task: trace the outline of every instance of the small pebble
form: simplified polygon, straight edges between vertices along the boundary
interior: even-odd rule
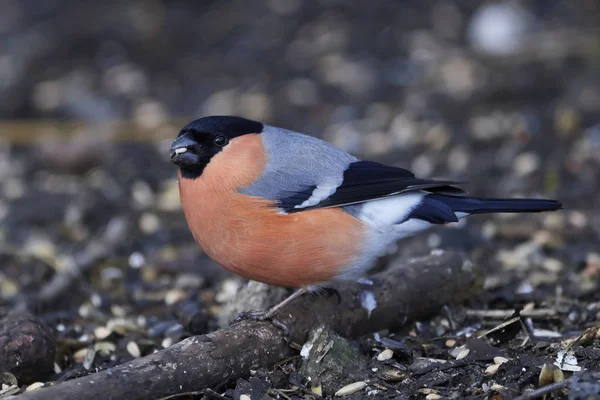
[[[250,396],[246,394],[241,394],[239,398],[239,400],[252,400]]]
[[[441,398],[442,397],[438,394],[434,393],[429,393],[431,394],[426,395],[425,399],[428,400],[437,400]]]

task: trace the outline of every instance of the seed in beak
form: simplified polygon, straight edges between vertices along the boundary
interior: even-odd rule
[[[178,155],[186,152],[188,149],[184,147],[179,147],[181,148],[176,148],[174,151],[174,153]]]

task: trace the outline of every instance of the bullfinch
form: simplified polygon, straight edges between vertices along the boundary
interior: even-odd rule
[[[171,162],[179,167],[179,189],[183,211],[193,236],[207,254],[225,268],[246,278],[278,286],[308,289],[322,287],[334,281],[357,280],[363,276],[390,244],[434,226],[454,222],[473,214],[507,212],[511,213],[551,211],[562,208],[558,201],[539,199],[493,199],[470,197],[452,181],[422,179],[405,169],[359,159],[322,140],[292,131],[233,116],[211,116],[192,121],[182,129],[170,149]]]

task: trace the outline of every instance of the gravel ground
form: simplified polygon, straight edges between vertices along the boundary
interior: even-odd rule
[[[600,296],[600,73],[599,5],[586,0],[489,3],[474,1],[397,2],[276,0],[249,2],[130,1],[125,5],[116,1],[0,1],[0,118],[0,227],[0,315],[31,313],[48,326],[56,340],[56,354],[47,374],[15,374],[22,389],[34,382],[57,382],[104,369],[169,346],[187,336],[213,331],[220,326],[220,313],[246,282],[223,271],[195,246],[180,209],[174,169],[167,161],[167,147],[181,125],[191,117],[210,114],[238,114],[322,137],[360,156],[412,169],[419,176],[466,180],[469,192],[483,196],[542,196],[561,200],[566,209],[557,213],[511,216],[480,216],[403,241],[382,263],[425,254],[437,248],[462,250],[486,270],[484,294],[433,319],[416,323],[399,332],[383,332],[354,341],[373,369],[380,365],[399,371],[394,379],[380,378],[349,398],[509,398],[570,376],[575,369],[600,370]],[[309,383],[299,374],[299,358],[235,382],[226,382],[214,392],[187,396],[191,398],[229,398],[252,393],[254,398],[313,398]],[[600,392],[600,383],[593,380],[565,392],[555,391],[555,398],[582,399]],[[551,368],[561,353],[568,361]],[[0,377],[8,389],[14,383],[10,377]],[[488,332],[508,320],[505,328]],[[124,120],[116,125],[98,121]],[[510,322],[516,309],[522,314]],[[61,121],[82,121],[75,126]]]

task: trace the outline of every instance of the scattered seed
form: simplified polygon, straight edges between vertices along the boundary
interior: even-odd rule
[[[108,355],[116,351],[116,346],[115,344],[111,342],[104,341],[102,342],[97,342],[94,347],[94,349],[98,352],[103,355]]]
[[[456,340],[452,339],[448,339],[447,341],[446,339],[445,345],[446,347],[451,348],[455,346],[456,344]]]
[[[161,344],[163,348],[167,348],[173,345],[173,339],[172,339],[169,337],[168,337],[164,339]]]
[[[137,330],[137,325],[133,321],[123,318],[113,318],[107,322],[106,328],[119,334],[120,335],[124,335],[128,332]]]
[[[94,335],[96,338],[97,339],[102,340],[107,338],[112,332],[112,330],[111,330],[106,327],[100,326],[101,327],[97,327],[94,331]]]
[[[240,395],[239,399],[242,400],[251,400],[251,397],[250,396],[246,394],[241,394],[243,395]]]
[[[498,364],[491,364],[486,368],[485,373],[487,375],[495,375],[498,371],[500,365]]]
[[[430,393],[424,398],[427,400],[437,400],[441,398],[442,397],[438,394],[434,393]]]
[[[464,345],[456,347],[455,347],[450,350],[449,353],[452,357],[456,358],[462,351],[466,349],[466,346]]]
[[[551,364],[545,363],[542,367],[538,379],[538,386],[541,387],[546,386],[554,382],[554,370],[555,366]]]
[[[391,349],[385,349],[385,350],[378,354],[377,359],[379,361],[383,361],[391,359],[393,357],[394,353]]]
[[[83,361],[86,356],[88,349],[89,348],[85,347],[80,349],[73,354],[73,359],[77,362],[83,362]]]
[[[363,389],[368,385],[365,381],[358,381],[353,383],[352,383],[345,386],[338,390],[335,394],[336,397],[340,397],[352,394],[357,392]]]
[[[165,304],[168,305],[172,305],[184,299],[186,295],[186,292],[180,289],[172,289],[167,292],[165,296]]]
[[[469,355],[470,351],[470,349],[463,349],[465,350],[460,351],[456,357],[456,360],[461,360],[465,358]]]
[[[121,318],[126,316],[126,312],[124,308],[118,305],[112,305],[111,308],[111,313],[116,317],[121,317]]]
[[[430,394],[438,394],[438,391],[434,389],[430,388],[422,388],[417,390],[419,393],[427,395]]]
[[[395,382],[396,381],[400,381],[406,378],[407,374],[403,371],[396,369],[385,369],[387,370],[382,370],[380,373],[383,379],[387,381]]]
[[[563,371],[559,368],[554,368],[553,373],[553,382],[556,383],[564,380],[565,378]]]
[[[44,387],[45,384],[42,382],[37,382],[30,384],[25,390],[26,392],[30,392],[38,389]]]
[[[91,311],[92,306],[90,304],[84,303],[79,308],[78,313],[80,317],[84,318],[88,318],[92,312]]]
[[[141,355],[141,351],[137,343],[133,341],[129,341],[126,347],[129,354],[134,357],[138,359]]]
[[[507,358],[499,356],[493,358],[494,364],[496,364],[500,365],[504,363],[510,361]]]

